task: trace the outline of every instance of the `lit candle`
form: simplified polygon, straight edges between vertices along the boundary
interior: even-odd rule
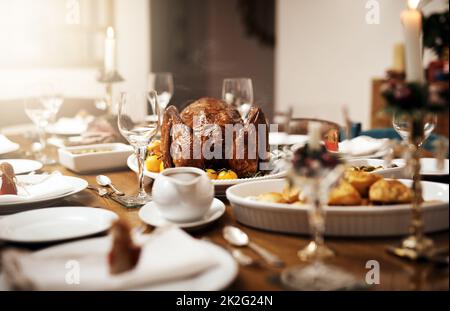
[[[403,11],[401,14],[401,20],[404,28],[405,38],[406,62],[406,78],[407,82],[424,83],[424,73],[422,59],[422,46],[421,42],[422,26],[422,18],[421,14],[417,8],[421,0],[408,0],[408,9]]]
[[[321,146],[321,123],[317,122],[309,122],[308,125],[308,146],[310,150],[320,150]]]
[[[104,57],[104,69],[106,73],[110,73],[115,71],[115,45],[114,30],[112,27],[108,27],[106,34],[105,44]]]

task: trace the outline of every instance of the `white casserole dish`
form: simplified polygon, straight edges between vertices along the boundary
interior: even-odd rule
[[[308,206],[293,206],[286,204],[272,203],[257,201],[248,197],[268,192],[281,192],[286,180],[277,180],[265,180],[236,185],[227,189],[226,195],[231,204],[236,219],[243,224],[256,228],[285,233],[298,234],[309,234],[308,217]],[[369,236],[395,236],[408,234],[411,215],[411,204],[399,204],[397,205],[371,206],[340,206],[326,207],[326,236],[333,236],[364,237]],[[426,202],[423,207],[423,212],[426,232],[433,232],[449,229],[449,185],[440,183],[428,182],[422,182],[424,200],[433,202]],[[399,180],[407,185],[411,185],[411,180]]]

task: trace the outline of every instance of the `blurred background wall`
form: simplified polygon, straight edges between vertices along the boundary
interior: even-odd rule
[[[348,105],[353,120],[362,122],[366,129],[369,124],[371,100],[371,82],[373,78],[382,77],[393,61],[394,44],[404,41],[399,18],[400,13],[406,6],[406,0],[160,0],[0,0],[0,108],[4,112],[0,116],[0,126],[21,121],[10,117],[4,108],[22,110],[21,100],[26,94],[26,85],[36,81],[56,82],[60,90],[66,97],[93,101],[103,95],[103,87],[95,80],[102,63],[104,41],[106,26],[114,26],[117,40],[117,68],[126,81],[114,87],[116,95],[120,90],[145,88],[149,71],[171,71],[175,79],[175,92],[172,103],[181,107],[191,100],[204,96],[220,97],[223,78],[245,76],[253,79],[256,103],[260,104],[269,116],[276,110],[283,110],[292,105],[296,117],[316,117],[342,123],[342,105]],[[365,18],[368,10],[366,4],[374,1],[380,5],[380,23],[376,25],[367,24]],[[425,13],[448,6],[446,0],[421,0],[426,3]],[[68,23],[68,13],[75,3],[80,7],[80,23]]]
[[[153,71],[168,71],[174,74],[175,86],[174,103],[181,107],[188,101],[204,96],[221,97],[222,82],[224,78],[235,77],[247,77],[252,78],[255,92],[255,100],[269,115],[273,108],[274,76],[274,45],[263,42],[256,36],[250,36],[244,22],[246,9],[245,4],[253,12],[253,16],[264,17],[266,13],[269,17],[260,22],[267,27],[269,32],[274,33],[275,0],[191,0],[187,1],[173,0],[151,0],[152,48],[152,61],[151,66]]]
[[[374,77],[384,77],[386,70],[392,66],[394,45],[404,40],[402,27],[399,19],[400,13],[406,6],[406,0],[378,0],[380,11],[380,24],[366,24],[366,4],[370,1],[360,0],[277,0],[277,41],[275,69],[275,100],[277,109],[282,110],[289,106],[294,107],[295,116],[317,117],[342,123],[342,105],[348,105],[352,120],[362,122],[366,129],[369,123],[372,96],[371,91],[371,82]],[[445,0],[433,0],[424,7],[424,13],[445,8],[448,4]]]

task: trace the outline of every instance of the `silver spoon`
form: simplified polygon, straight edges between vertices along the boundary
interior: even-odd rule
[[[96,178],[97,183],[102,186],[105,187],[109,187],[113,190],[116,195],[123,196],[124,194],[124,193],[118,190],[112,183],[111,179],[108,177],[104,175],[98,175]]]
[[[92,190],[97,192],[100,197],[104,197],[110,193],[107,192],[109,191],[104,188],[99,188],[89,185],[88,184],[88,189]]]
[[[226,226],[223,230],[223,236],[226,241],[235,246],[247,246],[259,255],[269,264],[276,267],[280,267],[284,266],[284,262],[276,255],[267,250],[251,241],[246,233],[236,227],[230,226]]]

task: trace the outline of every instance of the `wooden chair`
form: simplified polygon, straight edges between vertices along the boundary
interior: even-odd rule
[[[322,127],[321,126],[322,134],[322,138],[326,145],[329,150],[334,151],[338,151],[338,145],[340,134],[339,136],[340,131],[340,127],[337,123],[325,120],[318,119],[312,118],[292,118],[290,121],[288,133],[293,134],[306,135],[308,132],[308,126],[309,122],[316,122],[321,123]]]

